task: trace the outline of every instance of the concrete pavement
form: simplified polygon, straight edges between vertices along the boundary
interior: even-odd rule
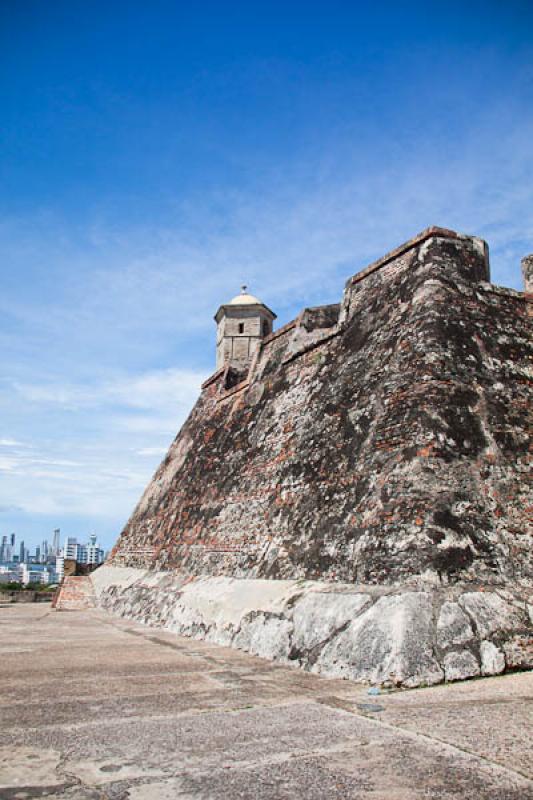
[[[350,682],[314,676],[229,649],[189,639],[115,618],[96,610],[56,612],[43,605],[0,606],[0,799],[19,800],[40,797],[87,800],[158,800],[224,798],[356,798],[360,800],[418,800],[460,798],[483,800],[525,800],[533,797],[532,719],[532,673],[522,673],[430,688],[369,695],[366,689]]]

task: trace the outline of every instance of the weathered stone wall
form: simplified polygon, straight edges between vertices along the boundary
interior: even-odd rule
[[[184,574],[287,579],[309,578],[372,584],[425,581],[437,583],[464,580],[517,584],[531,580],[531,531],[526,525],[528,494],[528,360],[531,356],[530,321],[524,294],[490,286],[486,246],[480,240],[433,228],[348,281],[341,306],[310,310],[264,340],[247,376],[237,384],[223,369],[204,385],[202,394],[123,531],[109,561],[110,565],[177,570]]]
[[[66,576],[62,582],[58,590],[54,599],[53,607],[58,610],[77,610],[95,607],[95,598],[93,590],[93,585],[89,575],[84,576]]]
[[[52,602],[53,594],[50,592],[40,592],[32,590],[4,590],[0,592],[0,603],[17,603],[48,602]]]
[[[513,592],[497,588],[487,591],[459,584],[425,590],[337,583],[209,577],[191,579],[172,571],[156,572],[103,566],[90,576],[100,606],[109,612],[187,636],[245,650],[256,655],[334,677],[343,677],[376,685],[415,687],[533,667],[533,655],[531,591]]]
[[[524,284],[524,289],[527,294],[533,294],[533,254],[526,256],[521,260],[521,264]]]

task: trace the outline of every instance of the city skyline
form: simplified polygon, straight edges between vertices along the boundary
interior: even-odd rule
[[[64,576],[67,561],[83,568],[92,568],[103,563],[105,556],[104,549],[100,547],[96,534],[89,535],[84,542],[79,542],[77,537],[65,537],[61,545],[60,529],[54,529],[52,544],[46,538],[31,551],[22,538],[18,543],[15,533],[0,536],[0,584],[21,584],[25,586],[37,584],[49,586],[60,583]]]
[[[12,555],[16,556],[19,563],[23,563],[23,549],[27,557],[35,558],[40,556],[56,555],[63,551],[69,541],[88,540],[94,539],[98,542],[102,541],[95,532],[83,533],[61,533],[61,529],[57,528],[52,530],[51,537],[33,540],[29,537],[25,537],[14,532],[7,534],[0,533],[0,563],[13,560]]]

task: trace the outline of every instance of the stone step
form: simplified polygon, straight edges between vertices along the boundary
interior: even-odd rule
[[[53,605],[56,610],[75,610],[91,608],[96,606],[92,582],[89,576],[68,576],[64,580],[59,589]]]

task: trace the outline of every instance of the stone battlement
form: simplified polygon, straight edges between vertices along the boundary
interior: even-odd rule
[[[481,258],[470,259],[470,271],[465,261],[464,279],[469,280],[474,284],[490,280],[488,245],[482,240],[476,237],[466,236],[448,229],[433,226],[426,229],[419,234],[359,271],[346,282],[344,297],[340,303],[304,309],[296,318],[264,338],[259,345],[258,351],[245,380],[249,380],[249,374],[257,364],[258,359],[272,343],[282,338],[286,339],[293,331],[302,329],[307,333],[320,329],[328,329],[331,335],[333,328],[343,328],[350,311],[350,303],[353,287],[372,276],[379,271],[383,271],[380,280],[387,280],[396,271],[410,262],[409,253],[416,251],[422,245],[432,239],[447,240],[454,242],[459,246],[463,243],[477,251]],[[221,379],[227,372],[227,368],[221,367],[203,383],[202,389]],[[358,291],[366,289],[369,285],[368,280],[364,287],[358,287]],[[500,287],[494,287],[495,290],[511,292]],[[320,341],[324,337],[314,337]]]
[[[488,251],[488,247],[487,243],[476,237],[467,236],[454,231],[436,226],[433,226],[426,229],[419,234],[383,256],[359,272],[347,281],[347,287],[359,282],[371,274],[385,266],[391,262],[403,256],[411,250],[415,249],[428,240],[434,238],[475,242],[480,249],[482,249],[485,257],[485,268],[484,277],[478,278],[480,280],[490,280]]]

